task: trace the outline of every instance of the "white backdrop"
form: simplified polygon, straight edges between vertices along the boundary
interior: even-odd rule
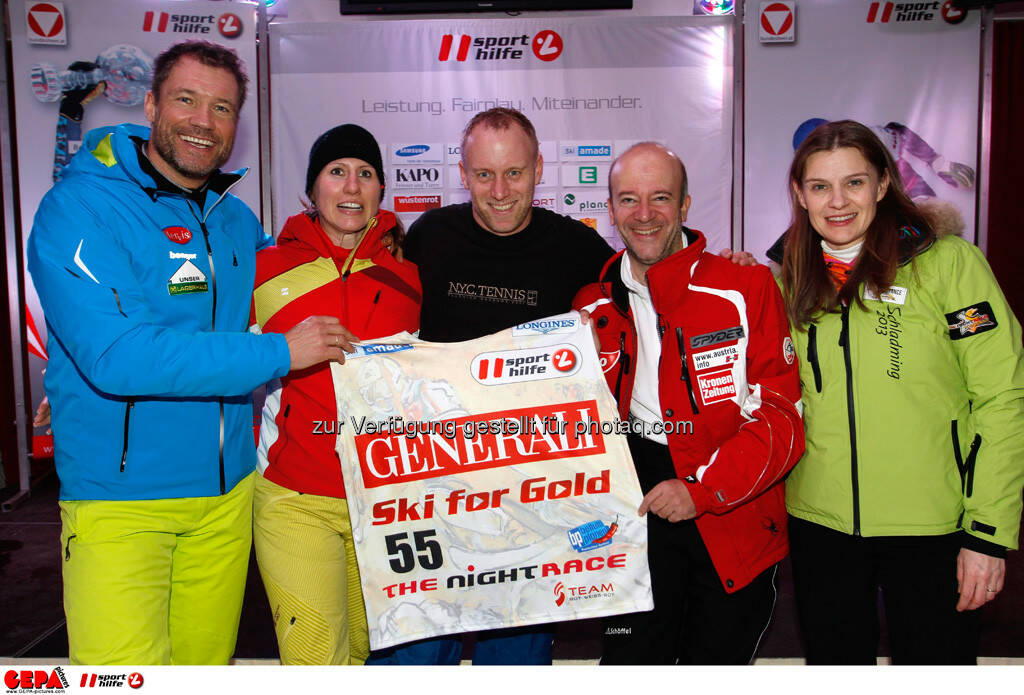
[[[605,210],[607,170],[615,155],[638,140],[658,140],[675,149],[688,164],[693,202],[689,224],[705,231],[716,249],[729,239],[731,180],[732,65],[731,18],[696,17],[597,19],[539,19],[433,20],[337,23],[271,24],[271,71],[274,231],[298,209],[309,148],[317,135],[340,123],[354,122],[368,128],[380,141],[388,171],[386,207],[398,204],[400,216],[407,224],[428,206],[468,200],[457,173],[461,130],[474,113],[497,105],[518,107],[535,123],[545,160],[544,179],[537,189],[535,203],[584,220],[609,239],[615,238]],[[468,44],[464,60],[459,60],[459,47]]]
[[[802,0],[797,4],[796,43],[760,44],[756,30],[745,32],[745,96],[744,247],[763,261],[764,252],[789,225],[790,211],[786,180],[793,153],[793,133],[804,120],[817,117],[832,120],[850,118],[875,127],[897,122],[910,127],[944,158],[966,164],[977,171],[980,12],[972,11],[958,24],[947,22],[948,8],[912,19],[892,10],[884,22],[886,2],[863,0]],[[949,186],[924,162],[907,153],[906,160],[940,198],[950,201],[960,210],[967,226],[964,238],[974,241],[975,192]],[[758,20],[758,2],[747,3],[747,26]]]
[[[59,101],[42,102],[35,96],[31,75],[33,67],[47,62],[60,72],[76,61],[97,61],[97,57],[113,45],[133,45],[152,58],[176,42],[192,39],[203,39],[233,48],[245,62],[250,78],[249,95],[241,114],[233,155],[226,168],[251,167],[250,172],[233,191],[258,212],[260,199],[257,87],[256,80],[255,13],[252,5],[215,2],[140,2],[136,0],[64,0],[53,5],[62,7],[66,45],[40,45],[28,43],[27,12],[41,3],[14,0],[8,4],[11,21],[13,86],[18,153],[17,160],[23,239],[26,243],[36,208],[51,185]],[[101,96],[85,106],[82,134],[98,126],[126,122],[147,125],[142,104],[123,107]],[[26,269],[25,276],[25,301],[44,346],[46,339],[46,326],[36,294]],[[46,362],[35,355],[28,356],[33,408],[43,398],[41,372]],[[48,455],[49,439],[38,430],[35,437],[45,443],[36,453]],[[27,331],[30,345],[34,341],[32,331]]]

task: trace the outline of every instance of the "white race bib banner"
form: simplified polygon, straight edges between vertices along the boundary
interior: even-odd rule
[[[343,365],[331,365],[338,402],[337,448],[342,464],[373,650],[444,634],[612,615],[652,609],[645,517],[636,514],[642,496],[616,410],[601,369],[590,330],[575,312],[524,324],[481,339],[449,344],[422,342],[405,333],[363,347]]]

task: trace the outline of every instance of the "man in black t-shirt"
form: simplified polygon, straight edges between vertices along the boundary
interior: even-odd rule
[[[423,288],[420,338],[437,342],[450,342],[482,337],[517,324],[570,310],[574,293],[595,279],[613,251],[594,230],[579,221],[533,205],[535,184],[541,179],[543,163],[536,134],[530,121],[518,111],[498,108],[477,114],[464,130],[460,168],[463,183],[471,194],[471,203],[452,205],[427,212],[411,225],[404,247],[406,257],[418,265]]]
[[[535,185],[541,180],[543,161],[534,127],[521,112],[497,107],[473,116],[463,133],[460,175],[471,196],[471,204],[452,205],[426,212],[411,225],[404,247],[405,257],[418,265],[423,288],[420,338],[436,342],[453,342],[481,337],[524,322],[569,311],[576,292],[596,279],[613,250],[595,231],[580,222],[533,205]],[[550,664],[553,632],[549,625],[479,633],[473,658],[474,664]],[[459,664],[462,643],[457,635],[412,643],[371,655],[370,664]]]

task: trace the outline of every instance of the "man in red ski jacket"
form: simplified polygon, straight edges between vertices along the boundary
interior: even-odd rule
[[[674,153],[655,143],[640,143],[619,156],[610,172],[609,214],[627,248],[606,264],[599,283],[587,286],[576,297],[574,307],[589,311],[597,332],[606,379],[619,404],[620,418],[630,420],[629,446],[645,496],[638,512],[649,516],[649,562],[656,610],[606,619],[602,664],[660,663],[749,664],[773,610],[777,564],[788,552],[782,479],[804,450],[796,359],[780,294],[766,266],[743,267],[707,252],[704,234],[683,226],[689,207],[685,167]]]

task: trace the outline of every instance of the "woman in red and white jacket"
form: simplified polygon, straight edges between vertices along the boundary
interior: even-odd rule
[[[258,453],[262,476],[257,481],[254,502],[254,542],[261,574],[269,598],[282,664],[362,664],[369,654],[369,642],[343,479],[335,448],[337,418],[334,386],[328,363],[290,374],[268,386]],[[421,289],[416,266],[399,257],[403,233],[393,213],[379,208],[384,192],[384,175],[380,148],[370,132],[350,123],[328,130],[311,146],[305,191],[311,203],[307,210],[288,219],[274,246],[257,254],[252,320],[253,330],[282,333],[311,316],[335,316],[347,330],[349,341],[372,339],[418,329]]]

